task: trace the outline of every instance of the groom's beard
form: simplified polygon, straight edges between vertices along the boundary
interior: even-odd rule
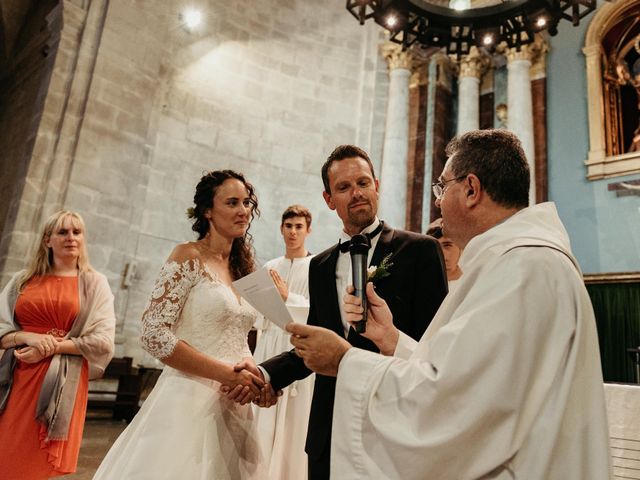
[[[352,225],[357,226],[361,230],[367,227],[372,224],[375,219],[376,213],[376,208],[372,205],[370,201],[361,199],[353,203],[355,204],[362,203],[366,202],[368,204],[366,208],[361,207],[357,210],[353,210],[349,209],[348,214],[349,221]]]

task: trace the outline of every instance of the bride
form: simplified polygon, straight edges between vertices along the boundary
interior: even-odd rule
[[[248,401],[258,395],[263,381],[248,371],[235,372],[232,366],[244,359],[252,360],[246,337],[258,314],[232,290],[231,282],[255,270],[249,228],[254,214],[260,214],[253,188],[242,175],[230,170],[208,172],[198,183],[194,199],[195,207],[189,210],[189,216],[195,220],[192,228],[200,236],[197,241],[178,245],[162,268],[142,320],[142,344],[146,351],[163,361],[166,366],[155,387],[134,419],[113,445],[96,473],[94,480],[120,479],[241,479],[262,478],[260,453],[258,449],[250,405],[235,404],[219,392],[221,385],[232,387],[242,385]]]

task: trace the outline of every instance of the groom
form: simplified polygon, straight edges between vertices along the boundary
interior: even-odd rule
[[[420,339],[447,292],[447,285],[439,243],[430,237],[389,227],[377,218],[379,183],[375,176],[372,164],[366,152],[356,146],[342,145],[335,149],[322,167],[323,195],[328,207],[336,212],[342,221],[344,229],[338,243],[312,259],[309,272],[310,309],[307,324],[325,327],[345,337],[354,347],[379,352],[373,343],[350,328],[345,318],[342,300],[346,287],[351,284],[351,268],[348,243],[351,236],[361,233],[370,236],[369,266],[377,266],[388,256],[388,275],[375,283],[377,293],[386,300],[393,314],[394,325],[414,339]],[[331,434],[335,382],[335,378],[317,375],[311,407],[306,444],[310,479],[329,479]],[[312,373],[292,350],[265,361],[259,366],[275,390],[281,389],[295,381],[305,378]]]

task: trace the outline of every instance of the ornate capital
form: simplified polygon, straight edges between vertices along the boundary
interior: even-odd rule
[[[403,51],[401,46],[395,43],[387,42],[381,46],[381,52],[388,64],[389,70],[402,69],[411,70],[412,64],[412,53],[409,49]]]
[[[546,77],[546,57],[549,50],[549,43],[541,36],[537,34],[534,43],[528,45],[532,55],[531,61],[533,62],[530,70],[532,79],[534,79]]]
[[[488,69],[491,64],[491,59],[485,54],[481,52],[474,46],[472,46],[469,53],[461,58],[459,68],[459,77],[474,77],[480,79],[482,76]]]
[[[531,62],[532,60],[532,52],[529,45],[522,45],[519,51],[515,48],[506,48],[505,53],[506,57],[509,63],[519,60],[525,60]]]

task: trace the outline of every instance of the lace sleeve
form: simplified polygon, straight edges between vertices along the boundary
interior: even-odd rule
[[[182,309],[192,287],[199,279],[201,267],[198,259],[191,259],[180,263],[173,261],[167,261],[162,268],[156,281],[146,309],[142,317],[141,343],[144,349],[153,356],[159,359],[167,358],[174,350],[178,340],[172,329],[179,317]]]

